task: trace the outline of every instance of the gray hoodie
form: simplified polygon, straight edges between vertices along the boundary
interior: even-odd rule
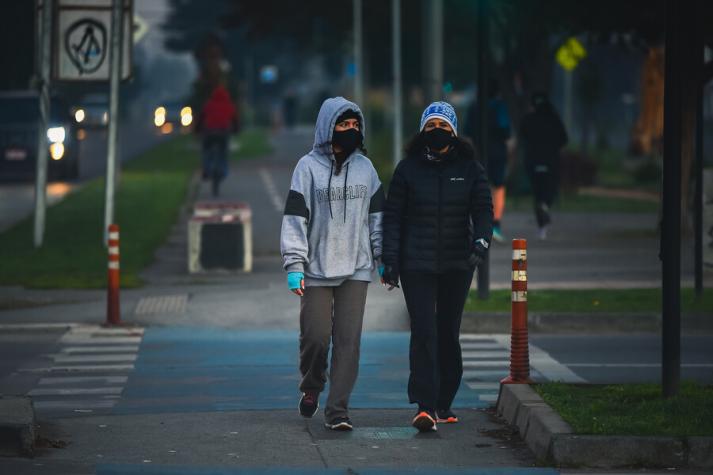
[[[305,285],[338,285],[346,279],[370,281],[375,259],[380,259],[382,250],[382,211],[384,200],[384,192],[377,174],[370,160],[356,150],[344,161],[340,175],[335,175],[335,158],[332,152],[331,142],[336,120],[342,113],[350,109],[358,113],[364,134],[364,116],[357,105],[341,97],[327,99],[322,105],[316,122],[314,148],[299,160],[294,170],[283,217],[281,233],[281,250],[285,270],[289,272],[305,272]]]

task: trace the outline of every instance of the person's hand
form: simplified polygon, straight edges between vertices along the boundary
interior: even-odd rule
[[[468,263],[470,267],[476,268],[484,261],[488,250],[489,244],[483,238],[476,240],[473,246],[472,251],[468,259]]]
[[[388,286],[388,290],[390,291],[399,286],[399,274],[398,269],[396,269],[392,266],[388,265],[384,265],[382,271],[380,268],[381,282],[386,286]]]
[[[304,274],[301,272],[289,272],[287,276],[287,282],[289,290],[301,297],[304,295]]]

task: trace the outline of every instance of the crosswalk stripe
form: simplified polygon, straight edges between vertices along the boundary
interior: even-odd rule
[[[39,380],[39,385],[54,385],[73,384],[94,383],[117,384],[122,384],[127,382],[129,376],[79,376],[71,377],[53,376],[51,377],[44,377]]]
[[[495,390],[495,391],[499,390],[500,385],[499,382],[466,382],[467,386],[475,390]]]
[[[133,362],[137,359],[137,355],[134,353],[129,354],[94,354],[72,355],[68,356],[64,355],[58,355],[52,356],[56,363],[93,363],[116,362]]]
[[[47,389],[34,389],[29,392],[28,395],[33,396],[63,396],[86,395],[118,395],[122,393],[124,387],[99,387],[95,388],[69,388]]]
[[[505,358],[509,357],[509,351],[463,351],[462,354],[463,358]]]
[[[115,364],[109,364],[107,365],[76,365],[54,366],[49,369],[51,372],[58,371],[64,371],[68,372],[75,371],[84,371],[88,372],[103,371],[130,371],[134,369],[134,364],[129,365]]]
[[[469,380],[472,379],[480,379],[499,380],[508,375],[509,369],[504,367],[500,370],[464,370],[463,375],[463,379]]]
[[[115,353],[138,352],[139,347],[133,344],[131,345],[98,346],[75,346],[62,348],[61,353],[73,354],[78,353]]]
[[[60,414],[69,412],[80,413],[92,413],[113,408],[120,399],[128,379],[128,373],[134,369],[144,332],[144,328],[104,328],[97,325],[70,325],[67,332],[58,340],[58,353],[43,355],[54,361],[45,367],[23,368],[19,371],[33,373],[46,373],[39,380],[36,386],[29,391],[28,395],[34,398],[35,409]]]
[[[87,344],[96,345],[97,343],[110,344],[133,344],[135,345],[141,343],[142,338],[141,336],[111,337],[104,337],[100,339],[89,336],[80,335],[65,338],[61,340],[61,343],[74,345],[81,344]]]
[[[48,400],[46,401],[41,400],[32,402],[35,409],[44,410],[55,410],[59,409],[72,410],[79,412],[83,410],[98,409],[110,409],[116,405],[116,400],[88,400],[84,401],[70,400]]]
[[[467,367],[508,367],[510,361],[504,360],[494,360],[490,361],[474,360],[470,360],[468,361],[464,361],[463,364],[464,368]]]

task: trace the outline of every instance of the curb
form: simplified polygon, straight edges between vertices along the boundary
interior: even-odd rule
[[[29,397],[19,396],[0,396],[0,455],[11,456],[32,456],[34,453],[36,434],[35,427],[35,415],[32,401]]]
[[[536,313],[530,312],[528,316],[528,332],[533,333],[560,333],[565,334],[586,332],[607,333],[630,332],[634,331],[647,332],[659,332],[661,328],[661,314],[631,313]],[[503,312],[494,313],[464,312],[462,322],[462,331],[476,333],[511,333],[511,314]],[[713,317],[700,315],[691,315],[682,317],[682,331],[686,333],[713,333]]]
[[[660,437],[577,435],[567,423],[527,384],[501,385],[496,408],[498,413],[510,424],[517,427],[519,433],[539,461],[561,467],[619,468],[633,466],[659,468],[681,468],[708,469],[713,468],[713,437]]]

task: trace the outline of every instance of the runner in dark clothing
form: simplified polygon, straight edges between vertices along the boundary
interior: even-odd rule
[[[545,239],[547,234],[547,227],[551,221],[550,210],[553,201],[557,194],[559,185],[559,164],[561,148],[568,142],[567,133],[556,111],[545,93],[535,93],[532,97],[532,110],[525,115],[521,121],[520,136],[526,171],[531,181],[534,197],[534,209],[539,230],[537,235],[541,239]]]

